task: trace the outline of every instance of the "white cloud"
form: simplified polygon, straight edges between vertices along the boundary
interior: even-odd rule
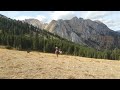
[[[106,23],[109,28],[116,31],[116,30],[120,30],[120,20],[116,21],[111,21],[113,20],[110,21]]]
[[[117,31],[115,30],[120,30],[120,12],[118,11],[88,11],[85,16],[85,19],[98,20],[104,23],[105,24],[111,29]]]
[[[66,20],[73,18],[75,16],[79,17],[77,18],[81,17],[85,19],[98,20],[99,20],[105,24],[110,28],[114,30],[120,30],[120,11],[47,11],[43,12],[39,11],[38,12],[32,11],[26,11],[28,12],[22,11],[23,12],[15,11],[0,11],[0,13],[5,15],[14,19],[21,20],[33,18],[37,19],[44,22],[48,22],[48,24],[51,20],[55,19],[53,20],[64,19],[62,20],[68,19]]]
[[[19,17],[14,17],[14,19],[19,20],[23,20],[31,18],[35,18],[34,17],[26,16],[17,16]]]
[[[49,23],[50,21],[54,19],[55,20],[62,19],[66,20],[64,19],[70,19],[74,17],[75,16],[76,16],[74,11],[49,11],[47,15],[48,16],[41,15],[39,14],[38,16],[38,14],[35,16],[23,15],[15,17],[14,18],[14,19],[21,20],[28,19],[32,18],[37,19],[41,21]]]
[[[0,11],[0,14],[5,15],[5,16],[13,18],[15,16],[19,15],[21,13],[18,11]]]
[[[51,18],[52,19],[56,20],[61,19],[70,19],[75,16],[76,16],[74,11],[55,11],[50,14]]]
[[[110,11],[88,11],[85,17],[87,20],[87,18],[92,19],[97,19],[102,18],[110,14],[111,13],[113,12]]]
[[[34,17],[30,16],[22,16],[14,17],[14,19],[19,20],[31,19],[32,18],[37,19],[43,22],[46,22],[47,20],[47,18],[46,17],[41,15],[38,15]]]
[[[102,22],[106,25],[107,25],[107,27],[113,30],[119,30],[120,26],[119,28],[120,22],[119,18],[118,20],[117,20],[110,18],[99,18],[94,20],[98,20]]]
[[[79,11],[78,17],[80,18],[84,18],[85,20],[86,14],[90,11]]]

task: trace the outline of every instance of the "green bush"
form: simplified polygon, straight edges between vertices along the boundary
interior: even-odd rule
[[[12,49],[12,47],[10,46],[6,46],[6,49]]]

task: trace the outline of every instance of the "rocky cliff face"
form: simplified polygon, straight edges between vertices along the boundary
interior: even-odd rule
[[[64,20],[60,19],[56,21],[57,20],[52,20],[49,24],[44,26],[45,25],[38,25],[39,28],[42,28],[48,30],[48,31],[56,34],[73,42],[78,43],[84,45],[85,45],[96,48],[97,49],[102,49],[109,48],[120,47],[120,35],[116,32],[111,30],[103,23],[99,21],[93,21],[89,19],[86,19],[74,17],[70,20]],[[34,23],[30,23],[33,25],[34,25]]]
[[[73,42],[86,45],[92,47],[96,48],[97,49],[101,49],[110,48],[119,47],[120,43],[119,44],[120,40],[119,39],[120,35],[119,35],[114,31],[110,30],[105,24],[99,21],[93,21],[89,19],[86,19],[86,20],[82,18],[73,17],[71,20],[60,20],[62,19],[55,21],[56,20],[51,21],[49,25],[48,26],[47,25],[45,29],[53,33],[55,33],[62,37],[72,41]]]
[[[26,19],[22,22],[26,22],[41,29],[44,29],[46,25],[49,25],[46,23],[44,23],[36,19]]]

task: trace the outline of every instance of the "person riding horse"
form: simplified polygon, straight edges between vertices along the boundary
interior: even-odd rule
[[[57,46],[55,52],[55,53],[57,56],[58,58],[59,51]]]

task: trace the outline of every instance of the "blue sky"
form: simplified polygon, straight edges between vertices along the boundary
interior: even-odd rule
[[[99,20],[107,25],[110,29],[115,30],[115,31],[120,30],[120,11],[0,11],[0,14],[2,14],[10,18],[18,20],[22,20],[26,19],[33,18],[37,19],[43,22],[49,23],[50,21],[54,19],[55,20],[62,19],[66,20],[64,19],[70,19],[75,16],[79,17],[78,18],[82,17],[80,18],[95,20]]]

